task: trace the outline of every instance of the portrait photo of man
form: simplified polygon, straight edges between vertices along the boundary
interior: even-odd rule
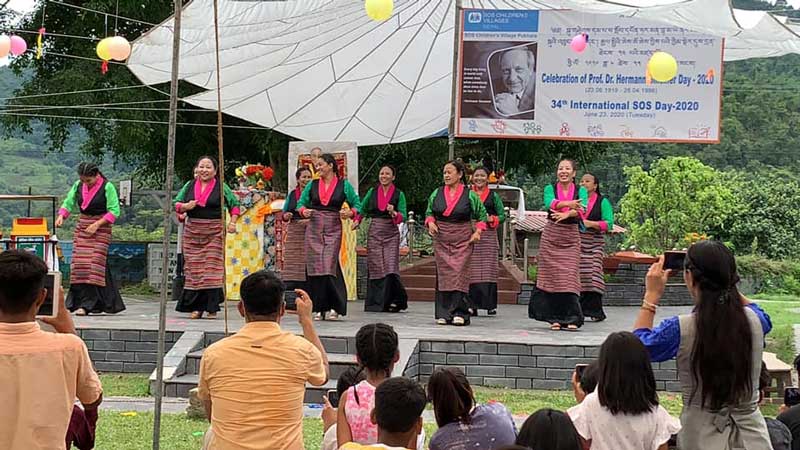
[[[490,56],[489,63],[492,81],[493,100],[496,112],[502,116],[517,119],[533,119],[533,112],[535,107],[536,43],[498,51]]]

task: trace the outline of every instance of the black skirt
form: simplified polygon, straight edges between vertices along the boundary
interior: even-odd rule
[[[220,310],[220,306],[224,301],[223,288],[211,288],[207,289],[194,290],[184,289],[181,297],[176,306],[176,311],[181,312],[200,312],[215,313]]]
[[[337,276],[326,275],[316,276],[308,276],[306,281],[308,288],[308,292],[313,302],[313,312],[324,313],[333,310],[343,316],[347,314],[347,291],[345,281],[338,261],[336,265]]]
[[[110,272],[110,267],[106,264],[106,286],[102,287],[84,283],[71,285],[65,302],[67,309],[72,312],[82,308],[89,313],[101,313],[116,314],[126,309],[122,298]]]
[[[398,274],[388,274],[384,277],[379,279],[372,279],[368,280],[367,297],[365,301],[364,310],[370,312],[396,312],[408,309],[408,296]]]
[[[579,300],[579,295],[567,292],[549,293],[535,287],[529,306],[529,317],[536,320],[564,326],[573,325],[579,327],[583,325],[584,319]]]
[[[469,297],[472,308],[476,309],[493,310],[497,309],[498,296],[497,295],[497,283],[487,282],[482,283],[474,283],[469,285]]]
[[[450,324],[455,317],[460,317],[465,320],[465,325],[469,325],[471,315],[469,311],[469,302],[468,295],[460,291],[437,291],[435,299],[435,319],[444,319]]]
[[[590,318],[600,321],[606,319],[606,315],[603,308],[603,294],[596,292],[581,292],[580,304],[583,315]]]

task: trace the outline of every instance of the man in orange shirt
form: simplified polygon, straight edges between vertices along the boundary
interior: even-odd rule
[[[198,396],[204,403],[211,422],[210,430],[206,437],[205,448],[211,450],[303,450],[302,418],[306,382],[320,387],[327,382],[329,371],[327,355],[314,328],[311,300],[303,290],[297,290],[297,314],[304,338],[281,330],[280,322],[286,311],[284,300],[284,284],[273,272],[259,271],[244,279],[240,287],[241,299],[238,308],[246,323],[236,334],[216,342],[205,350],[201,363]]]
[[[57,318],[44,321],[54,327],[57,333],[43,332],[34,317],[48,294],[44,284],[47,271],[46,263],[32,254],[13,250],[0,253],[0,389],[2,404],[0,411],[0,449],[44,450],[65,448],[65,442],[76,396],[87,411],[94,414],[102,399],[102,389],[100,381],[92,366],[86,346],[76,334],[71,316],[65,307],[61,291]]]

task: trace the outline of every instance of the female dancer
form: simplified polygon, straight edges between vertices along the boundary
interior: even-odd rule
[[[539,261],[536,291],[529,306],[529,316],[537,320],[549,322],[552,330],[559,330],[563,327],[571,331],[577,330],[583,323],[583,315],[580,309],[579,297],[581,290],[579,267],[580,259],[580,236],[578,223],[581,211],[586,210],[587,194],[585,188],[578,188],[574,183],[576,165],[572,160],[564,159],[559,162],[557,170],[557,182],[544,188],[544,206],[550,210],[549,219],[542,234],[540,248],[538,257]]]
[[[602,298],[605,292],[605,284],[603,268],[603,252],[605,241],[604,235],[613,229],[613,209],[609,200],[600,193],[599,181],[596,176],[590,173],[585,173],[581,180],[581,184],[588,194],[588,201],[586,213],[582,215],[585,230],[581,230],[581,261],[580,265],[581,291],[580,303],[582,311],[584,317],[589,317],[596,321],[603,321],[606,317],[603,308]]]
[[[305,236],[308,220],[302,219],[297,211],[297,204],[305,187],[312,180],[312,172],[306,167],[300,167],[295,173],[297,185],[294,190],[289,193],[283,208],[283,219],[287,224],[287,229],[283,254],[285,259],[281,277],[286,286],[286,292],[292,292],[296,289],[307,290],[306,283],[306,271]]]
[[[347,292],[339,261],[339,256],[342,240],[342,220],[349,219],[360,221],[358,214],[361,208],[361,203],[357,193],[347,179],[339,177],[336,159],[330,154],[323,154],[317,162],[316,170],[320,177],[307,184],[297,203],[297,209],[302,217],[311,219],[306,229],[305,241],[307,282],[311,296],[314,302],[314,320],[324,320],[326,312],[328,320],[338,320],[340,315],[347,315]],[[350,209],[342,209],[345,201],[349,204]]]
[[[362,201],[364,216],[371,218],[368,239],[368,267],[369,281],[364,311],[381,312],[396,312],[407,309],[407,295],[399,275],[399,261],[400,233],[397,225],[403,222],[406,217],[406,199],[404,193],[395,187],[394,182],[396,175],[394,167],[386,165],[380,169],[378,186],[369,190]]]
[[[482,202],[487,212],[489,232],[483,234],[481,240],[475,244],[471,258],[469,296],[474,316],[478,314],[478,309],[484,309],[488,311],[488,315],[495,315],[497,306],[497,286],[499,245],[497,235],[497,229],[505,220],[504,206],[498,194],[491,192],[488,186],[488,178],[489,172],[487,168],[482,167],[475,170],[472,176],[472,189]]]
[[[73,255],[70,276],[70,288],[66,301],[67,308],[78,315],[86,315],[90,313],[117,313],[125,310],[125,306],[117,288],[114,284],[110,269],[107,265],[108,248],[111,241],[112,225],[120,215],[120,207],[117,192],[113,183],[108,182],[94,163],[83,162],[79,165],[77,170],[80,180],[74,183],[59,211],[54,226],[61,227],[64,221],[77,208],[81,214],[74,234]]]
[[[459,326],[468,325],[470,320],[468,297],[469,287],[469,269],[473,243],[480,241],[482,231],[487,228],[487,217],[486,210],[478,195],[466,188],[462,181],[466,169],[462,162],[455,160],[445,163],[443,170],[444,186],[434,190],[429,199],[425,223],[430,235],[434,238],[434,248],[437,277],[435,309],[436,323],[440,325],[452,324]],[[472,220],[477,222],[473,230]]]
[[[183,252],[185,263],[185,285],[183,294],[175,309],[180,312],[191,312],[191,319],[200,319],[206,312],[209,319],[214,319],[220,309],[219,305],[224,302],[223,287],[224,262],[223,257],[224,233],[223,226],[220,220],[220,183],[218,175],[218,165],[215,159],[209,156],[202,156],[196,164],[197,178],[185,184],[174,200],[177,213],[186,213],[187,217],[184,227]],[[236,221],[239,215],[239,202],[228,186],[224,186],[225,206],[231,215],[227,230],[231,234],[236,231]]]

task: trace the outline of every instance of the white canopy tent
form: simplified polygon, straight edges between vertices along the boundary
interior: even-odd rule
[[[220,47],[223,112],[304,140],[349,140],[364,145],[403,142],[438,134],[449,126],[456,0],[396,0],[393,18],[378,24],[365,15],[363,0],[310,0],[264,1],[220,0]],[[594,13],[634,16],[726,38],[725,61],[800,53],[800,25],[788,23],[785,16],[765,12],[732,9],[727,0],[463,0],[463,8],[520,9],[569,9]],[[180,79],[209,90],[184,100],[190,104],[217,110],[214,33],[212,0],[195,0],[183,9]],[[144,84],[168,83],[171,69],[172,23],[169,19],[135,41],[128,66]]]

